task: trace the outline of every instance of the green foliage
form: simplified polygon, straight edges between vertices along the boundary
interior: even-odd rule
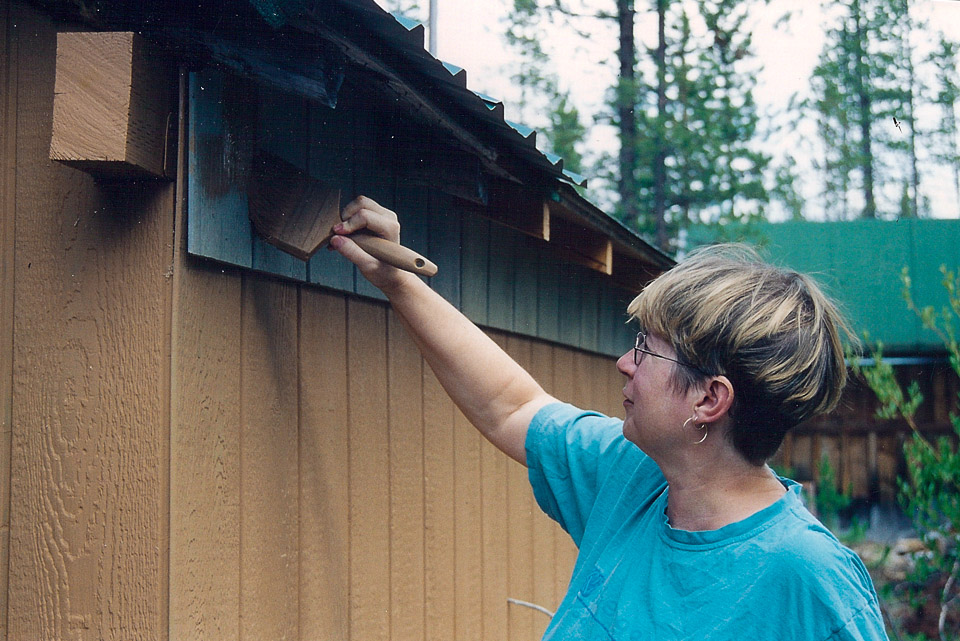
[[[746,20],[757,3],[731,0],[711,0],[692,5],[682,2],[667,3],[664,9],[666,49],[662,64],[652,55],[640,63],[635,99],[639,135],[636,150],[639,211],[645,214],[639,221],[627,221],[649,235],[657,226],[658,165],[664,173],[663,220],[669,238],[694,224],[739,222],[761,213],[769,198],[763,177],[771,159],[756,149],[760,118],[753,94],[759,70]],[[657,85],[663,79],[666,102],[658,101]]]
[[[847,491],[840,491],[836,488],[838,484],[834,470],[828,457],[824,455],[820,461],[819,470],[819,478],[815,501],[818,515],[825,525],[832,530],[837,530],[839,525],[839,514],[849,506],[852,500],[852,488]]]
[[[826,30],[827,39],[811,78],[809,97],[797,103],[799,117],[815,123],[819,141],[814,167],[818,176],[823,210],[826,219],[847,219],[855,217],[914,217],[924,214],[930,199],[922,193],[923,179],[937,164],[953,171],[955,193],[960,201],[960,156],[957,152],[956,102],[957,98],[956,44],[941,35],[939,48],[920,56],[915,43],[930,39],[932,29],[917,19],[910,0],[830,0],[824,4],[831,19]]]
[[[524,124],[538,129],[544,135],[547,149],[563,158],[564,168],[579,173],[583,171],[583,158],[580,149],[587,134],[587,129],[581,119],[579,112],[571,101],[569,91],[560,90],[560,80],[557,74],[550,72],[549,58],[542,46],[548,35],[544,25],[546,7],[541,7],[537,0],[515,0],[507,19],[508,27],[504,36],[507,43],[517,53],[517,64],[511,77],[515,84],[521,91],[518,107]]]
[[[935,87],[932,102],[940,110],[941,118],[937,126],[930,130],[932,157],[938,162],[952,168],[953,185],[956,204],[960,209],[960,147],[958,143],[957,107],[960,102],[960,72],[958,72],[958,59],[960,59],[960,44],[948,40],[941,35],[937,44],[937,48],[930,53],[925,62],[934,69],[934,77]]]
[[[922,399],[915,380],[905,394],[890,365],[884,362],[879,346],[874,352],[874,365],[856,367],[882,404],[877,414],[882,418],[903,418],[913,430],[912,437],[903,445],[908,477],[899,479],[899,499],[927,547],[930,554],[918,558],[916,567],[910,579],[913,584],[923,586],[933,581],[940,586],[937,607],[940,611],[939,628],[941,639],[954,638],[959,631],[947,629],[948,613],[960,607],[960,476],[960,450],[957,445],[960,434],[960,416],[951,413],[950,419],[957,438],[942,436],[932,443],[921,434],[914,418]],[[960,346],[956,340],[955,323],[960,316],[960,276],[942,266],[943,282],[950,302],[941,311],[929,306],[921,308],[913,300],[909,273],[905,268],[902,275],[904,297],[909,308],[917,314],[925,327],[937,333],[947,350],[953,372],[960,377]]]

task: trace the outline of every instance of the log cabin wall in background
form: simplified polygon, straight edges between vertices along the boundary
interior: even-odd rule
[[[797,480],[819,483],[821,459],[826,455],[835,473],[839,490],[850,490],[853,498],[861,503],[894,505],[897,499],[897,477],[906,473],[901,447],[912,431],[905,422],[880,420],[875,415],[878,405],[877,399],[861,380],[853,379],[848,385],[838,408],[829,415],[809,421],[799,426],[789,434],[774,463],[792,471]],[[953,434],[948,414],[958,411],[957,402],[960,383],[947,363],[931,360],[929,364],[896,367],[897,376],[903,386],[916,379],[925,398],[915,418],[922,433],[930,439]]]

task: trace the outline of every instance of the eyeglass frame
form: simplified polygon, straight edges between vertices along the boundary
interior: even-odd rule
[[[655,357],[670,361],[694,370],[705,376],[712,376],[698,367],[664,355],[656,353],[645,348],[647,333],[643,330],[639,330],[636,337],[634,348],[634,360],[635,366],[639,366],[642,361],[641,353],[651,355]]]

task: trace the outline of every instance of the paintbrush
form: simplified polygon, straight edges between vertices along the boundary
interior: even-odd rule
[[[309,175],[283,159],[262,152],[255,158],[247,188],[250,221],[265,241],[302,260],[306,261],[333,236],[332,228],[341,221],[340,190]],[[376,258],[397,268],[425,276],[434,276],[437,272],[437,266],[423,256],[404,246],[380,237],[360,231],[348,236],[362,248]]]

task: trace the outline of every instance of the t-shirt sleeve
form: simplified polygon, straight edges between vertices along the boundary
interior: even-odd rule
[[[585,411],[567,404],[556,403],[541,409],[530,423],[526,440],[526,450],[529,478],[537,501],[541,508],[567,531],[579,547],[587,519],[596,504],[598,493],[611,470],[632,446],[622,437],[622,421],[595,412]],[[633,447],[635,455],[643,456],[639,450]]]
[[[864,607],[841,628],[833,633],[827,641],[889,641],[885,630],[881,613],[875,602]]]

